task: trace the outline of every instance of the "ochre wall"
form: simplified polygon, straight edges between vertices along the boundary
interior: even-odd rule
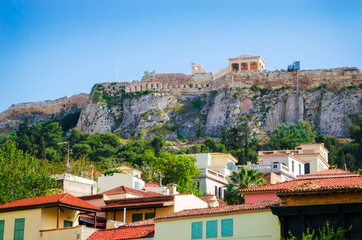
[[[41,209],[34,209],[32,210],[15,211],[11,212],[0,213],[0,220],[5,220],[4,233],[4,240],[10,240],[14,238],[14,229],[15,219],[21,218],[25,218],[24,235],[24,239],[27,240],[32,240],[39,239],[40,234],[39,231],[41,228]]]
[[[280,197],[282,202],[287,206],[298,205],[322,204],[337,203],[360,202],[361,202],[362,197],[362,193],[360,192],[356,192],[358,193],[340,193],[326,194],[324,195],[320,194],[316,194],[304,196],[298,195],[286,197]]]
[[[42,228],[40,228],[44,230],[47,229],[52,229],[57,227],[57,209],[58,208],[55,207],[51,208],[46,208],[42,209]],[[59,225],[59,229],[64,227],[64,220],[72,221],[73,222],[73,226],[77,226],[79,224],[79,220],[78,211],[69,209],[62,208],[63,210],[64,211],[60,211]]]
[[[170,240],[168,239],[178,240],[191,239],[191,226],[192,222],[203,222],[203,239],[210,239],[206,237],[206,221],[214,220],[218,221],[218,239],[257,239],[280,240],[280,229],[277,216],[274,216],[269,210],[261,212],[241,213],[237,214],[216,216],[209,217],[203,216],[196,218],[180,219],[178,220],[155,222],[155,233],[154,240]],[[233,218],[233,237],[221,237],[221,220]]]

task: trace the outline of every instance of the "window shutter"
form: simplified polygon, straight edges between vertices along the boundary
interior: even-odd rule
[[[197,239],[202,238],[202,222],[193,222],[192,225],[192,234],[191,239]]]
[[[5,220],[0,220],[0,240],[4,240],[4,230]]]
[[[206,224],[206,238],[213,238],[217,237],[217,220],[213,220],[211,221],[207,221]]]
[[[225,219],[221,220],[221,236],[224,237],[233,236],[233,219]]]
[[[152,212],[153,213],[145,213],[145,220],[154,218],[155,216],[156,215]]]
[[[14,240],[23,240],[24,238],[24,233],[25,219],[23,218],[19,219],[15,219],[14,234]]]
[[[64,227],[72,227],[73,226],[73,222],[72,221],[64,220]]]
[[[141,213],[136,213],[138,214],[133,214],[132,217],[132,222],[141,221],[143,220],[143,214]]]

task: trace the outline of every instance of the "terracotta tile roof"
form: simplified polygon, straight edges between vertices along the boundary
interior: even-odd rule
[[[123,186],[121,186],[104,192],[100,194],[106,195],[123,194],[127,193],[135,195],[142,197],[149,197],[164,196],[163,194],[148,190],[147,191],[145,190],[136,189]]]
[[[212,199],[216,196],[212,195],[205,195],[203,196],[199,196],[197,197],[204,201],[208,203],[215,201]]]
[[[300,146],[303,145],[317,145],[315,144],[321,145],[329,154],[329,150],[325,147],[323,143],[302,143],[304,144],[300,144]]]
[[[153,238],[155,228],[153,223],[152,225],[132,226],[122,226],[118,228],[102,230],[99,230],[91,235],[88,239],[89,240],[125,240],[130,239],[149,238]]]
[[[151,202],[130,203],[126,203],[111,205],[103,206],[101,207],[101,211],[105,211],[116,210],[118,209],[123,210],[123,208],[142,208],[159,207],[173,205],[174,203],[174,201],[153,201]]]
[[[356,176],[354,177],[336,177],[322,178],[300,179],[296,179],[284,182],[251,188],[242,189],[238,190],[243,193],[262,192],[294,192],[299,191],[297,192],[320,191],[329,191],[344,190],[348,189],[362,190],[362,176]]]
[[[299,175],[296,177],[301,178],[311,178],[320,177],[343,176],[347,177],[348,176],[362,176],[358,173],[356,173],[348,171],[341,169],[328,169],[326,170],[314,173],[311,173],[303,175]]]
[[[55,206],[62,205],[66,207],[68,206],[71,207],[85,209],[93,211],[99,211],[99,208],[91,204],[71,195],[67,193],[63,193],[61,194],[52,195],[23,199],[19,200],[15,202],[11,202],[0,206],[0,212],[13,210],[20,209],[30,209],[39,208],[43,207],[47,205],[53,205]]]
[[[142,203],[146,202],[163,201],[169,201],[174,199],[174,196],[180,196],[178,195],[162,195],[161,193],[161,196],[142,197],[123,198],[119,199],[111,199],[105,200],[106,205],[107,204],[116,202],[117,203]]]
[[[152,225],[154,224],[154,220],[152,219],[148,219],[146,220],[138,221],[124,224],[123,226],[128,226],[126,227],[135,226],[141,226],[148,225]]]
[[[199,216],[221,214],[231,214],[239,212],[246,212],[258,210],[267,209],[271,206],[275,206],[280,204],[279,201],[268,201],[270,202],[258,203],[249,204],[233,205],[229,205],[217,207],[202,208],[185,210],[165,215],[165,216],[156,217],[154,220],[157,222],[158,221],[169,220],[180,218],[198,217]]]
[[[145,188],[148,188],[146,187],[151,188],[157,188],[158,187],[158,183],[145,183]]]

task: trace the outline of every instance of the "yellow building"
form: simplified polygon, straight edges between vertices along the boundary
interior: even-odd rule
[[[192,194],[179,194],[177,195],[170,195],[147,197],[128,198],[116,199],[111,199],[105,200],[106,206],[101,207],[101,211],[105,213],[105,217],[108,221],[107,224],[107,228],[119,226],[125,223],[140,221],[162,216],[187,209],[203,208],[207,208],[209,204]]]
[[[61,239],[74,239],[78,236],[84,236],[92,234],[96,230],[88,229],[84,227],[77,227],[79,224],[79,215],[80,211],[94,215],[100,209],[67,193],[61,194],[24,199],[0,205],[0,239],[14,239],[19,240],[23,239],[27,240],[44,239],[53,239],[54,231],[62,229],[67,229],[70,231],[64,231],[64,234]]]
[[[155,231],[154,240],[166,240],[171,239],[175,240],[194,239],[265,239],[276,240],[280,239],[278,218],[272,214],[269,208],[271,206],[278,205],[278,202],[274,202],[255,204],[234,205],[211,208],[202,209],[186,210],[161,217],[155,218]]]

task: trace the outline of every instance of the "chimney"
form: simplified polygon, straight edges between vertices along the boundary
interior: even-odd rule
[[[172,183],[168,185],[169,193],[171,195],[178,194],[177,189],[176,191],[177,185],[177,184]]]

